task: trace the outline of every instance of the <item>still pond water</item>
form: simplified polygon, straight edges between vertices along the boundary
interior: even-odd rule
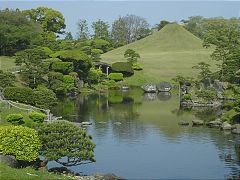
[[[93,140],[96,145],[95,152],[96,162],[89,164],[72,167],[69,169],[87,175],[98,172],[105,173],[113,173],[119,176],[129,179],[183,179],[187,178],[200,179],[225,179],[233,175],[239,175],[240,171],[240,156],[238,151],[235,147],[235,143],[240,137],[214,129],[203,127],[191,127],[193,126],[182,127],[178,125],[178,121],[186,121],[190,122],[194,119],[213,120],[219,112],[216,110],[183,110],[179,109],[179,100],[177,94],[161,93],[157,95],[153,94],[143,94],[141,90],[137,89],[124,92],[122,91],[111,91],[106,94],[94,94],[87,96],[80,96],[76,98],[70,98],[62,100],[53,110],[55,114],[71,121],[79,122],[86,121],[90,121],[94,124],[86,129],[93,136]]]

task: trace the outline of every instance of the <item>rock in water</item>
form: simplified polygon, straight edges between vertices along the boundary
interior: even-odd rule
[[[240,134],[240,124],[234,124],[232,127],[232,133],[236,134]]]
[[[158,91],[163,92],[169,92],[170,91],[172,87],[171,84],[170,84],[167,82],[160,82],[160,83],[157,87]]]
[[[85,122],[80,123],[84,126],[92,125],[92,122],[85,121]]]
[[[223,122],[222,126],[220,127],[224,130],[231,130],[232,128],[232,126],[227,122]]]
[[[157,92],[157,86],[154,84],[146,84],[140,87],[145,91],[143,92],[153,93]]]
[[[178,123],[178,125],[183,126],[188,126],[189,124],[189,122],[182,121]]]
[[[210,128],[216,127],[217,128],[221,127],[222,124],[220,120],[214,120],[216,121],[211,121],[207,123],[207,126],[212,127]]]
[[[194,126],[204,125],[204,121],[200,120],[192,120],[193,127]]]

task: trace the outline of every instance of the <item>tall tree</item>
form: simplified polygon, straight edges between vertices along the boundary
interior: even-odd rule
[[[41,26],[37,23],[31,20],[27,19],[23,13],[21,11],[17,10],[12,10],[6,9],[4,10],[0,10],[0,55],[14,55],[15,52],[25,49],[29,47],[39,40],[42,30]]]
[[[123,17],[118,17],[120,18],[115,21],[114,22],[112,28],[112,38],[116,41],[118,42],[129,43],[133,42],[137,40],[145,37],[149,35],[150,33],[149,25],[145,19],[141,17],[134,15],[127,15]]]
[[[27,49],[23,51],[18,52],[16,55],[16,65],[18,65],[22,67],[21,70],[21,74],[24,78],[30,87],[35,88],[43,81],[43,77],[46,73],[48,69],[46,65],[47,64],[44,64],[42,60],[46,58],[47,56],[45,52],[40,48],[36,48],[34,49]]]
[[[40,23],[42,27],[45,32],[52,32],[60,34],[63,34],[66,26],[65,24],[65,20],[61,12],[54,10],[50,8],[44,7],[37,7],[39,8],[24,11],[24,12],[27,16],[29,18]]]
[[[103,21],[99,19],[98,21],[92,23],[92,27],[94,32],[94,39],[103,39],[108,40],[109,38],[109,33],[110,35],[108,28],[109,30],[109,26],[108,23]]]
[[[160,30],[166,25],[170,23],[169,21],[164,20],[160,21],[160,22],[157,26],[158,30]]]
[[[73,36],[72,36],[71,32],[66,32],[65,34],[65,38],[63,39],[68,40],[73,40]]]
[[[88,24],[87,25],[87,20],[83,19],[79,19],[77,23],[78,33],[77,32],[78,36],[78,39],[81,40],[87,40],[89,35]]]
[[[206,32],[203,37],[204,41],[204,46],[207,47],[211,46],[212,44],[215,45],[215,49],[212,54],[211,57],[215,60],[220,62],[220,76],[221,80],[225,80],[232,81],[234,80],[234,76],[239,69],[240,65],[240,59],[239,61],[240,55],[239,51],[240,49],[240,20],[235,18],[230,19],[218,18],[213,18],[205,21],[204,26],[206,30]]]

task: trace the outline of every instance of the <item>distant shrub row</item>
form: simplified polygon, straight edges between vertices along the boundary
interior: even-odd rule
[[[56,104],[56,100],[57,100],[56,96],[53,91],[48,89],[44,87],[40,87],[34,90],[30,88],[22,87],[6,87],[4,91],[4,95],[6,99],[28,104],[42,108],[49,108],[54,105]]]

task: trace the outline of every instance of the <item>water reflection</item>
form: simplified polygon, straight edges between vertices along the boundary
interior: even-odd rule
[[[179,178],[222,179],[231,176],[239,176],[240,168],[239,146],[234,146],[240,137],[223,132],[218,129],[211,129],[204,127],[199,127],[195,128],[190,126],[184,127],[177,126],[179,121],[183,121],[190,122],[196,118],[207,121],[217,119],[221,113],[221,109],[180,109],[178,98],[176,94],[167,93],[149,94],[144,93],[139,89],[128,91],[110,91],[105,94],[92,94],[88,96],[80,96],[73,99],[65,99],[56,106],[54,110],[58,116],[62,116],[66,119],[77,122],[88,121],[92,121],[94,125],[87,129],[93,136],[94,141],[97,145],[96,150],[96,156],[97,162],[94,164],[73,168],[76,172],[84,171],[87,175],[97,171],[101,172],[112,173],[128,178],[172,178],[174,179]],[[169,169],[174,169],[174,171],[169,171]]]

